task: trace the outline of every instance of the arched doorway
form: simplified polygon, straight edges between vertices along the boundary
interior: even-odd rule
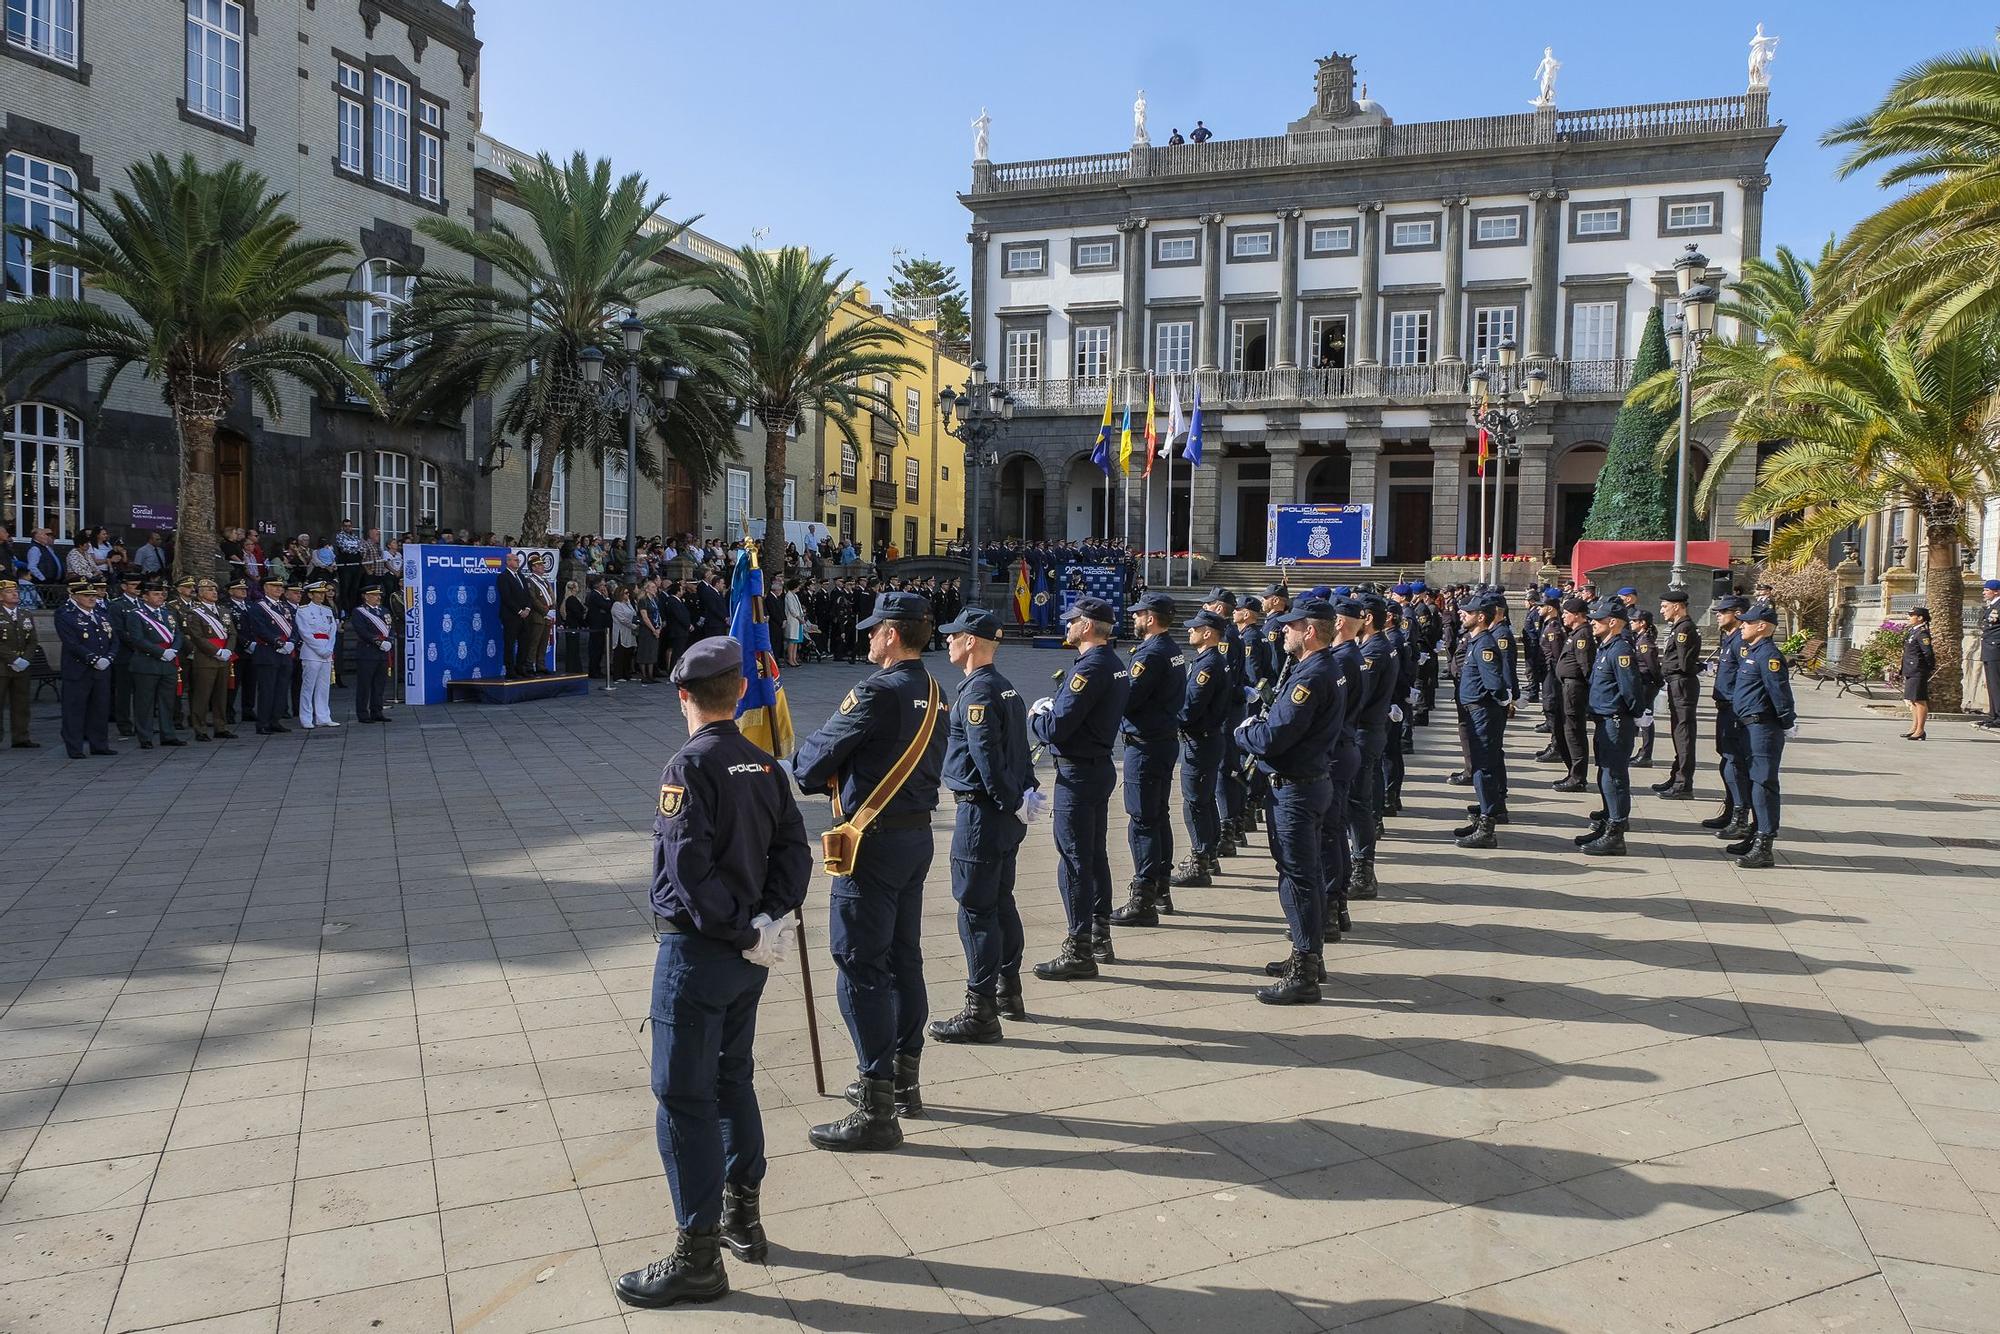
[[[1009,458],[1001,465],[996,500],[995,527],[998,540],[1041,541],[1045,536],[1045,481],[1042,466],[1032,456],[1021,454]]]
[[[1350,460],[1344,449],[1340,453],[1318,460],[1308,475],[1305,492],[1305,502],[1313,504],[1350,504],[1351,477]],[[1372,503],[1372,497],[1358,498],[1358,503]]]
[[[1113,531],[1108,525],[1116,523],[1116,496],[1110,498],[1111,511],[1107,513],[1107,485],[1110,479],[1084,454],[1079,454],[1070,461],[1065,474],[1064,509],[1062,538],[1075,542],[1094,537],[1102,538]]]
[[[1566,563],[1577,541],[1581,540],[1598,480],[1605,462],[1605,449],[1600,443],[1586,442],[1575,445],[1559,457],[1554,468],[1555,506],[1554,512],[1555,552],[1558,561]]]
[[[218,429],[215,436],[217,529],[221,531],[249,527],[247,498],[249,445],[247,439],[238,432],[225,427]]]

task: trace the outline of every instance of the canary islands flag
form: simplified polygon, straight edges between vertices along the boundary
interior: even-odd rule
[[[1119,459],[1120,474],[1129,475],[1133,442],[1131,417],[1132,413],[1131,390],[1128,383],[1123,413]]]
[[[776,757],[785,758],[795,749],[795,736],[764,612],[764,581],[751,543],[738,554],[732,580],[731,603],[731,632],[741,645],[743,673],[749,686],[737,707],[737,721],[744,736]]]
[[[1102,419],[1090,459],[1107,476],[1111,473],[1111,462],[1113,397],[1112,382],[1107,380],[1106,400]]]
[[[1028,623],[1031,613],[1031,598],[1028,574],[1028,563],[1024,558],[1018,561],[1012,590],[1016,622],[1023,624]]]

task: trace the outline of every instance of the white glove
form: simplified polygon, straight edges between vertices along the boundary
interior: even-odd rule
[[[13,671],[19,672],[26,671],[30,666],[30,660],[24,657],[18,657],[11,662],[10,666]]]
[[[1446,651],[1445,640],[1439,639],[1434,646],[1434,651],[1439,654],[1443,654]]]
[[[1049,799],[1037,788],[1029,788],[1024,793],[1022,803],[1015,813],[1024,825],[1031,825],[1045,813],[1049,805]]]
[[[386,653],[393,651],[393,645],[391,641],[385,640],[378,641],[380,650]]]
[[[231,661],[234,656],[233,651],[226,649],[217,650],[217,657],[218,661],[225,662]]]
[[[1640,717],[1638,721],[1641,728],[1650,728],[1654,726],[1655,716],[1651,710],[1647,710]]]
[[[1251,686],[1244,686],[1243,691],[1245,702],[1253,705],[1258,703],[1261,697],[1257,689]]]
[[[1432,654],[1427,652],[1418,654],[1418,661],[1420,665],[1428,664],[1432,659]]]
[[[1408,693],[1406,702],[1413,707],[1419,704],[1421,698],[1420,691],[1414,687]]]
[[[1239,733],[1251,725],[1257,720],[1253,718],[1246,718],[1237,724],[1232,732]]]
[[[1393,722],[1400,723],[1403,719],[1403,711],[1400,705],[1392,705],[1389,711],[1389,719]]]
[[[100,657],[93,660],[93,665],[96,670],[107,670],[111,665],[111,659],[107,657]]]
[[[1038,716],[1052,711],[1054,702],[1052,697],[1045,696],[1037,699],[1030,708],[1029,712],[1031,716]]]
[[[1800,725],[1795,721],[1793,725],[1784,731],[1784,735],[1788,738],[1796,738],[1800,732]]]
[[[279,651],[281,655],[290,655],[294,650],[294,645],[288,642],[279,645]]]
[[[172,663],[178,657],[178,651],[172,648],[168,648],[161,651],[161,661]]]
[[[774,967],[783,962],[796,935],[796,922],[789,918],[774,923],[768,915],[759,913],[750,924],[758,933],[758,943],[741,952],[747,961],[768,968]]]

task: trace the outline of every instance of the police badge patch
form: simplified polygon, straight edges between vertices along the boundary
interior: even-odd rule
[[[1210,679],[1210,672],[1204,670],[1197,673],[1197,685],[1206,685]]]
[[[685,799],[685,788],[680,785],[666,784],[661,787],[659,802],[659,813],[662,818],[670,819],[676,817],[683,808]]]
[[[1482,660],[1490,662],[1495,660],[1495,653],[1491,650],[1482,650]]]
[[[986,714],[986,706],[982,704],[972,704],[968,706],[967,715],[968,724],[974,726],[982,725]]]
[[[1132,678],[1135,680],[1140,677],[1145,669],[1145,664],[1142,662],[1134,662],[1131,666],[1130,673]]]
[[[838,711],[842,714],[851,714],[858,705],[858,699],[853,692],[849,691],[840,703]]]
[[[1631,655],[1625,654],[1621,654],[1618,658],[1618,665],[1622,667],[1630,667],[1632,660]]]
[[[1779,660],[1775,657],[1767,661],[1767,666],[1770,671],[1775,672],[1779,671],[1781,665]]]
[[[1309,698],[1310,693],[1309,688],[1303,685],[1295,686],[1291,694],[1291,699],[1294,704],[1304,704]]]
[[[1081,673],[1072,674],[1069,683],[1069,689],[1074,693],[1080,693],[1087,687],[1087,678]]]

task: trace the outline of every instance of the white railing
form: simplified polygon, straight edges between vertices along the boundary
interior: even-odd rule
[[[991,164],[988,188],[996,191],[1037,189],[1119,179],[1128,174],[1131,157],[1126,153],[1118,153]]]
[[[1556,113],[1556,139],[1571,142],[1653,138],[1695,133],[1734,131],[1746,128],[1750,122],[1745,95],[1729,96]]]
[[[1173,388],[1178,388],[1185,412],[1191,411],[1197,387],[1206,411],[1257,405],[1315,403],[1349,400],[1463,400],[1471,367],[1464,363],[1429,363],[1417,365],[1189,372],[1154,376],[1154,398],[1162,412]],[[1144,376],[1133,375],[1114,382],[1101,378],[1004,382],[1020,409],[1101,411],[1110,388],[1115,421],[1121,421],[1128,386],[1134,403],[1144,404]],[[1535,363],[1548,372],[1550,393],[1575,397],[1622,397],[1630,385],[1631,360],[1575,361],[1549,360]]]

